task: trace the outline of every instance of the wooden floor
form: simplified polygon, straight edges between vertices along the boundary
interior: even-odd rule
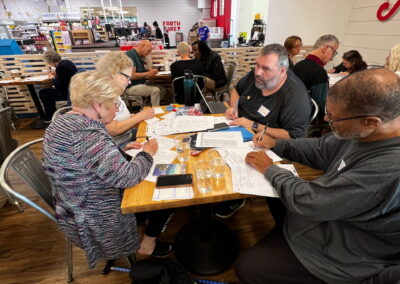
[[[66,261],[64,248],[65,242],[62,234],[57,229],[56,225],[46,217],[33,209],[25,206],[25,213],[19,213],[16,207],[6,204],[0,211],[0,283],[5,284],[30,283],[43,284],[66,283]],[[272,228],[274,224],[263,198],[255,198],[249,200],[241,210],[231,218],[223,222],[233,230],[240,240],[240,248],[244,249],[252,246]],[[87,283],[106,284],[119,283],[130,283],[127,273],[113,272],[107,275],[100,274],[103,267],[103,263],[92,270],[88,269],[84,252],[75,246],[73,250],[74,270],[74,283],[78,284]],[[192,207],[178,209],[167,230],[162,236],[162,240],[173,242],[176,234],[183,225],[185,225],[191,214]],[[18,130],[13,132],[13,136],[21,144],[44,136],[44,130],[31,130],[28,125],[33,119],[19,119],[16,125]],[[210,277],[201,277],[199,278],[226,282],[239,283],[232,268],[223,273]],[[16,181],[14,183],[25,192],[29,192]],[[119,260],[119,266],[127,266],[124,260]]]

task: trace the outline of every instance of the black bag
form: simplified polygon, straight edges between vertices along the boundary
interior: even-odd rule
[[[193,284],[195,283],[190,276],[183,266],[177,261],[173,259],[156,259],[149,259],[141,261],[135,264],[130,273],[130,277],[132,280],[132,284]]]

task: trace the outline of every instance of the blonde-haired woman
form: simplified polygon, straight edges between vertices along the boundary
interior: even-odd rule
[[[391,50],[389,55],[386,59],[386,61],[385,68],[386,68],[394,72],[400,76],[400,44],[396,44]]]
[[[118,108],[118,98],[124,88],[117,84],[114,79],[95,71],[89,71],[78,74],[72,78],[70,88],[72,107],[71,111],[56,118],[46,130],[44,141],[43,164],[46,172],[51,179],[54,191],[56,217],[58,221],[59,229],[76,245],[85,250],[89,265],[92,269],[101,259],[113,259],[130,255],[137,250],[142,254],[162,254],[166,251],[160,251],[160,246],[156,247],[156,238],[161,232],[171,212],[156,211],[151,213],[144,237],[140,244],[134,214],[121,214],[120,206],[124,188],[134,186],[143,180],[148,174],[153,162],[153,156],[157,151],[157,142],[153,139],[143,144],[143,150],[132,161],[128,160],[115,144],[104,125],[109,123],[113,120]],[[135,147],[135,141],[127,147]],[[140,216],[146,218],[150,216]]]
[[[118,99],[119,109],[113,121],[106,125],[107,130],[114,139],[117,145],[123,148],[128,143],[135,140],[137,130],[135,126],[142,121],[154,117],[154,110],[150,108],[144,110],[136,114],[131,114],[128,109],[124,101],[119,97]],[[110,76],[121,86],[125,89],[130,82],[131,75],[135,68],[132,61],[124,52],[118,51],[114,51],[108,53],[100,58],[96,64],[96,70]]]

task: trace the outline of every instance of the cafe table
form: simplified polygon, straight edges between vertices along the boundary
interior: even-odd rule
[[[223,179],[213,179],[213,188],[211,192],[205,194],[201,193],[197,190],[193,164],[197,161],[203,159],[208,160],[208,149],[202,152],[197,156],[191,156],[187,164],[187,173],[193,173],[193,185],[194,197],[189,199],[156,201],[152,200],[155,184],[148,181],[143,181],[134,187],[128,188],[124,191],[123,199],[121,205],[122,213],[134,213],[171,208],[175,208],[191,206],[196,206],[197,214],[197,219],[191,221],[180,230],[176,237],[175,243],[177,259],[192,273],[204,275],[210,275],[219,273],[230,267],[239,254],[239,244],[237,238],[231,230],[223,224],[212,218],[212,205],[218,202],[246,198],[255,196],[236,193],[233,189],[231,172],[228,166],[225,167],[225,174]],[[142,122],[139,126],[137,134],[138,140],[143,139],[146,135],[146,122]],[[177,159],[172,163],[178,163]],[[165,113],[156,116],[163,116]]]
[[[32,98],[40,117],[36,120],[31,123],[30,127],[34,129],[38,129],[45,128],[48,124],[43,123],[45,114],[41,104],[39,98],[35,89],[35,85],[47,85],[51,83],[51,79],[46,75],[40,75],[36,76],[27,77],[23,79],[19,79],[0,80],[0,86],[5,87],[9,86],[22,85],[27,85],[30,95]]]

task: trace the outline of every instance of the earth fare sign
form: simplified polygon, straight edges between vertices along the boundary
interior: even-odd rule
[[[167,32],[172,31],[181,31],[181,21],[163,21],[162,23],[165,28],[166,33]]]

